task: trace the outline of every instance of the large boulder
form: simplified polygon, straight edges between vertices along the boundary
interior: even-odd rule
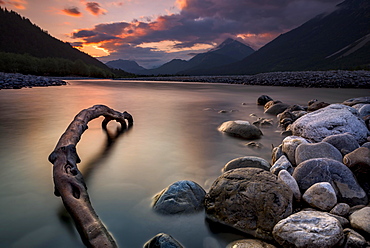
[[[344,241],[344,235],[342,227],[339,221],[335,218],[324,212],[314,211],[300,211],[300,212],[293,214],[287,218],[282,220],[277,223],[273,230],[273,235],[276,241],[284,247],[316,248],[329,247],[339,247]]]
[[[179,181],[172,184],[163,190],[154,197],[153,208],[156,211],[163,214],[173,214],[190,213],[199,211],[203,209],[203,201],[206,193],[202,187],[196,183],[192,181],[182,180],[184,181]]]
[[[205,205],[207,217],[212,221],[221,223],[252,235],[257,238],[272,240],[272,230],[275,224],[292,213],[292,202],[293,194],[289,187],[279,181],[275,175],[268,171],[256,168],[241,168],[228,171],[218,177],[205,197]]]
[[[343,157],[339,150],[332,145],[328,143],[324,142],[320,142],[318,143],[300,144],[296,149],[295,154],[295,158],[296,164],[299,164],[304,161],[307,160],[314,158],[327,158],[336,160],[340,162],[342,162]]]
[[[331,184],[335,191],[338,198],[338,202],[344,202],[351,206],[364,204],[365,206],[368,202],[368,198],[365,192],[358,183],[354,175],[350,169],[342,163],[335,160],[323,158],[317,158],[304,161],[296,167],[292,175],[296,180],[301,191],[304,192],[314,184],[321,182],[327,182]]]
[[[243,157],[240,157],[232,160],[227,163],[224,167],[222,171],[225,172],[232,169],[249,167],[258,168],[260,168],[266,170],[270,170],[270,164],[265,159],[253,156],[247,156]]]
[[[291,130],[295,136],[299,136],[317,142],[322,141],[325,137],[336,134],[346,133],[350,133],[356,140],[360,144],[366,141],[367,136],[369,135],[369,131],[366,126],[365,122],[361,119],[357,110],[351,107],[339,104],[333,104],[305,115],[296,120],[291,126]]]
[[[322,140],[324,142],[326,142],[334,146],[335,147],[344,155],[355,150],[356,149],[360,147],[358,143],[354,137],[351,134],[347,133],[343,133],[345,134],[340,134],[332,135],[327,137]]]
[[[257,139],[261,137],[263,135],[261,130],[257,127],[249,123],[248,121],[237,120],[235,121],[229,121],[222,123],[218,130],[226,133],[232,136],[234,136],[246,139]]]

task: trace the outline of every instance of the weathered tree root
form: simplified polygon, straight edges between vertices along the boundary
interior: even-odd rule
[[[88,128],[87,123],[92,120],[101,116],[105,117],[102,123],[102,128],[106,130],[108,122],[114,119],[121,124],[121,131],[133,125],[133,118],[129,113],[125,112],[121,113],[103,105],[96,105],[90,108],[85,109],[78,113],[68,127],[59,140],[54,150],[49,156],[49,160],[53,165],[53,177],[55,189],[54,194],[61,197],[64,205],[74,221],[84,244],[88,247],[117,247],[113,238],[101,221],[95,212],[92,206],[87,192],[87,188],[82,175],[77,166],[80,160],[76,150],[76,146],[80,139],[84,131]]]

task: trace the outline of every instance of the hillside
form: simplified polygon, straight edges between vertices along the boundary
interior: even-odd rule
[[[281,35],[257,51],[240,62],[234,63],[227,66],[213,68],[202,72],[206,75],[227,74],[254,74],[263,72],[282,71],[317,70],[369,68],[370,60],[369,51],[370,47],[368,35],[370,34],[370,1],[366,0],[347,0],[338,5],[336,10],[329,14],[322,14],[312,19],[300,26],[286,33]],[[351,48],[357,47],[349,52]]]
[[[21,16],[15,12],[0,8],[0,52],[23,54],[27,54],[39,58],[58,58],[67,59],[72,61],[81,60],[86,64],[95,66],[104,69],[108,69],[107,66],[98,60],[74,48],[68,43],[63,42],[51,36],[45,31],[31,22],[30,20]]]
[[[238,41],[228,38],[223,43],[207,52],[198,54],[194,56],[194,57],[187,61],[178,59],[175,59],[165,64],[158,68],[145,71],[145,74],[149,75],[180,74],[193,75],[197,75],[197,72],[214,67],[225,65],[236,62],[248,56],[254,52],[254,50],[248,46]]]
[[[117,59],[119,60],[115,60],[107,62],[106,65],[111,68],[120,69],[130,73],[139,74],[147,69],[137,64],[137,62],[130,60]]]

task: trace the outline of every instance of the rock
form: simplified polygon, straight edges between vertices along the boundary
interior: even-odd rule
[[[240,157],[232,160],[227,163],[222,170],[222,172],[225,172],[232,169],[250,167],[263,169],[269,171],[271,166],[270,165],[265,159],[253,156],[246,156],[244,157]]]
[[[203,188],[196,183],[192,181],[179,181],[172,184],[163,190],[154,197],[153,209],[158,212],[164,214],[172,214],[191,213],[199,211],[203,209],[203,201],[206,193]]]
[[[284,247],[302,247],[311,248],[334,247],[340,247],[344,240],[343,230],[338,220],[330,216],[326,213],[317,211],[302,211],[291,215],[285,219],[279,221],[273,229],[273,236],[278,243]]]
[[[307,109],[309,111],[307,112],[312,112],[325,107],[330,105],[329,103],[316,101],[316,102],[313,103],[309,105]]]
[[[303,138],[302,137],[294,136],[287,136],[282,142],[282,150],[286,155],[288,159],[292,164],[294,166],[296,165],[295,156],[296,148],[301,144],[308,144],[309,142]]]
[[[292,175],[296,180],[301,191],[305,191],[315,183],[323,182],[327,182],[331,184],[335,191],[339,202],[344,202],[351,206],[368,203],[368,199],[365,192],[358,183],[355,177],[349,168],[340,162],[331,159],[321,158],[317,158],[304,161],[296,167]]]
[[[278,146],[273,148],[272,153],[272,164],[273,164],[283,155],[284,155],[283,151],[282,150],[282,144],[281,144]]]
[[[347,154],[347,153],[351,152],[360,147],[358,143],[354,137],[351,134],[347,133],[342,133],[344,134],[339,134],[331,135],[323,139],[322,141],[330,144],[337,148],[342,154],[343,155]]]
[[[296,181],[287,170],[281,170],[278,174],[278,179],[288,186],[291,190],[293,193],[293,198],[299,203],[302,197],[300,190]]]
[[[325,142],[321,142],[317,143],[309,143],[305,144],[305,143],[299,145],[296,149],[295,154],[295,158],[296,164],[299,164],[304,161],[314,158],[327,158],[336,160],[340,162],[342,162],[343,157],[339,150],[330,144]]]
[[[285,155],[282,155],[273,165],[270,169],[270,172],[276,175],[278,175],[281,170],[285,170],[292,174],[294,169],[292,165]]]
[[[340,216],[347,216],[350,210],[350,206],[348,204],[344,203],[339,203],[335,205],[333,209],[330,210],[330,213],[333,214]]]
[[[229,121],[225,122],[219,127],[219,131],[225,132],[226,133],[230,135],[246,139],[257,139],[261,137],[263,135],[260,129],[253,125],[252,125],[247,121],[235,120],[237,121]]]
[[[367,142],[361,145],[363,146],[360,147],[365,147],[369,149],[370,149],[370,142]]]
[[[292,202],[293,194],[289,187],[279,181],[276,176],[269,172],[262,169],[254,168],[241,168],[228,171],[218,177],[205,197],[206,216],[213,221],[221,223],[239,230],[258,238],[263,239],[272,240],[272,230],[275,224],[292,213]]]
[[[281,101],[277,100],[274,101],[272,100],[268,102],[264,105],[264,110],[266,111],[268,109],[273,105],[279,103],[283,103]]]
[[[370,115],[370,104],[364,104],[358,111],[359,113],[361,118],[365,117],[366,116]]]
[[[305,115],[296,120],[291,126],[292,133],[296,136],[300,136],[306,139],[316,142],[322,141],[325,137],[336,134],[346,133],[350,133],[356,140],[360,144],[366,141],[367,136],[369,135],[369,131],[366,126],[364,121],[359,117],[359,113],[353,108],[339,104],[333,104]]]
[[[273,119],[259,118],[258,117],[257,121],[253,122],[253,125],[264,127],[266,127],[273,126],[274,122]]]
[[[343,161],[344,164],[350,168],[354,168],[356,165],[356,170],[360,170],[365,172],[369,172],[370,170],[370,150],[366,147],[361,147],[344,156]]]
[[[328,211],[334,207],[337,203],[337,199],[336,194],[333,188],[330,183],[326,182],[322,182],[314,184],[311,187],[306,190],[302,197],[305,202],[306,202],[313,207],[318,208],[321,210]]]
[[[263,105],[263,106],[268,102],[273,100],[272,98],[266,95],[261,95],[257,100],[257,104],[259,105]]]
[[[258,142],[253,141],[246,143],[245,146],[252,148],[261,148],[263,147],[262,143]]]
[[[343,230],[345,237],[345,242],[343,247],[348,248],[365,248],[367,245],[367,243],[364,237],[352,229],[348,228],[346,228]]]
[[[274,104],[268,108],[266,109],[264,113],[268,114],[275,115],[275,116],[285,111],[290,105],[283,103],[276,103]]]
[[[276,248],[275,246],[260,240],[254,239],[244,239],[242,240],[238,240],[231,243],[226,246],[226,248]]]
[[[349,99],[343,102],[344,105],[351,106],[358,104],[370,104],[370,96],[365,96],[367,97],[363,97],[353,98]]]
[[[159,233],[151,239],[145,243],[143,247],[146,248],[183,248],[183,246],[176,240],[171,236],[167,234],[163,233]]]
[[[367,233],[368,234],[370,234],[370,207],[365,207],[361,209],[357,211],[356,211],[349,216],[349,220],[351,225],[353,229],[363,231]]]
[[[347,218],[340,216],[329,213],[328,214],[328,215],[333,217],[337,219],[341,225],[343,229],[344,228],[349,227],[349,220]]]

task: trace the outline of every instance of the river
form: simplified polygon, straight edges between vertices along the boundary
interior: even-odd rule
[[[247,141],[227,136],[216,129],[222,122],[230,120],[243,120],[254,121],[253,113],[259,117],[276,118],[263,114],[263,107],[256,105],[257,98],[263,94],[286,103],[306,105],[308,101],[314,98],[331,103],[337,103],[353,97],[365,96],[369,92],[359,89],[324,89],[237,85],[166,82],[93,80],[70,80],[67,86],[22,89],[18,90],[0,90],[0,247],[37,247],[70,248],[83,246],[71,220],[66,213],[60,198],[53,195],[52,166],[47,159],[61,135],[79,111],[97,104],[104,104],[116,110],[129,112],[134,117],[134,126],[110,144],[100,126],[102,119],[93,120],[76,148],[82,161],[79,167],[85,178],[93,207],[116,240],[119,246],[133,248],[140,247],[153,236],[162,232],[170,234],[187,248],[208,247],[224,247],[231,241],[247,237],[227,230],[214,228],[205,219],[204,212],[179,216],[166,216],[155,213],[151,207],[152,196],[177,180],[194,180],[207,191],[221,172],[222,167],[231,159],[248,155],[258,156],[270,161],[271,147],[279,145],[283,138],[276,127],[262,128],[263,136],[259,141],[263,148],[251,148],[246,146]],[[110,123],[109,128],[113,133],[118,124]],[[227,113],[218,113],[223,109]]]

